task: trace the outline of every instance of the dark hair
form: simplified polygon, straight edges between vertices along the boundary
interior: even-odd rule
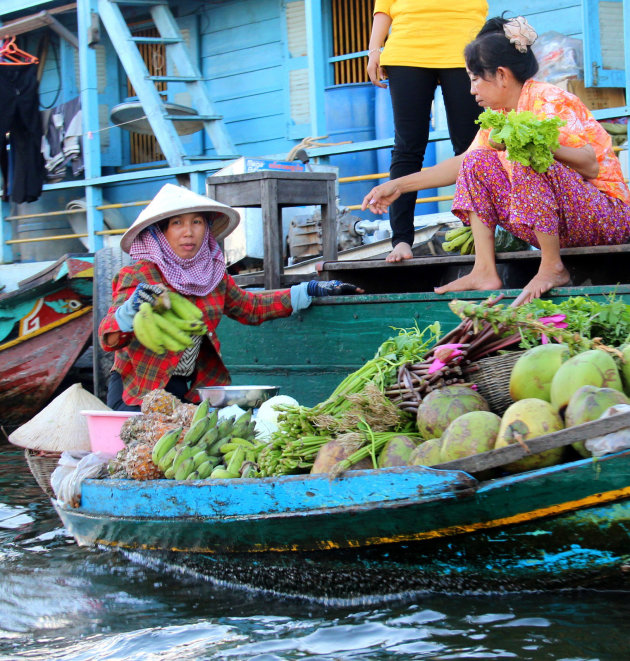
[[[498,67],[505,67],[510,69],[516,79],[522,84],[538,72],[539,66],[536,58],[529,45],[525,53],[519,52],[506,36],[503,27],[510,20],[502,16],[489,19],[482,28],[475,39],[464,48],[464,55],[467,68],[473,75],[485,78],[495,75]]]

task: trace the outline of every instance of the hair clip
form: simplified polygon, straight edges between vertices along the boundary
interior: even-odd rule
[[[527,53],[527,47],[532,45],[536,40],[538,35],[523,16],[519,16],[506,22],[503,27],[505,35],[508,39],[520,53]]]

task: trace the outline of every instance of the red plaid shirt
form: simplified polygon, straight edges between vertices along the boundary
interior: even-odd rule
[[[167,285],[158,267],[150,261],[141,260],[130,266],[123,267],[113,281],[113,299],[112,304],[99,326],[99,339],[104,351],[115,351],[113,370],[121,374],[123,382],[123,400],[130,405],[139,405],[144,395],[154,389],[165,387],[174,371],[181,355],[178,351],[158,355],[150,351],[137,341],[133,332],[121,332],[115,317],[115,310],[130,297],[139,283]],[[216,288],[205,297],[188,297],[202,310],[209,337],[205,336],[201,345],[194,382],[187,396],[192,401],[200,400],[194,388],[212,385],[230,384],[230,376],[220,356],[220,343],[215,332],[223,314],[244,324],[257,325],[266,320],[289,316],[292,311],[289,289],[255,294],[245,291],[238,287],[231,276],[226,274]],[[116,345],[108,346],[104,341],[104,335],[118,331],[121,337]]]

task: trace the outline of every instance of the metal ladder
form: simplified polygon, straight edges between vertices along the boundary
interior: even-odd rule
[[[98,9],[101,21],[108,33],[120,60],[134,88],[155,136],[170,167],[179,167],[189,163],[184,147],[173,121],[202,121],[205,130],[218,156],[225,159],[237,158],[236,151],[221,116],[216,113],[199,70],[192,60],[167,0],[98,0]],[[193,115],[169,115],[161,95],[156,88],[155,82],[173,82],[185,84],[197,114]],[[120,5],[147,6],[160,37],[133,37],[122,13]],[[177,75],[151,76],[137,47],[138,43],[164,44],[168,71],[177,71]]]

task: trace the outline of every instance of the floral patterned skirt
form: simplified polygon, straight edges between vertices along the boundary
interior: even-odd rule
[[[478,149],[466,154],[458,176],[452,212],[468,225],[468,212],[474,211],[485,225],[493,229],[498,225],[534,246],[539,247],[535,232],[559,236],[560,247],[579,247],[622,244],[630,241],[630,206],[621,200],[610,197],[585,180],[572,168],[555,161],[546,173],[537,173],[531,168],[514,162],[510,179],[494,150]]]

